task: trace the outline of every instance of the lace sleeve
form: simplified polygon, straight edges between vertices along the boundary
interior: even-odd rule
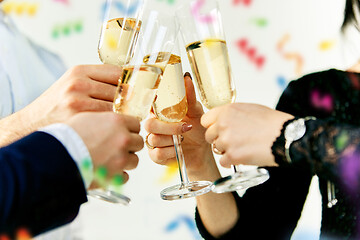
[[[360,128],[350,125],[338,123],[331,120],[315,120],[306,122],[307,131],[303,138],[293,143],[290,148],[291,164],[297,167],[308,168],[311,172],[329,180],[341,183],[349,192],[357,195],[360,191]],[[285,123],[281,134],[274,143],[272,149],[276,161],[280,166],[287,163],[284,152],[285,148],[284,129],[292,120]]]

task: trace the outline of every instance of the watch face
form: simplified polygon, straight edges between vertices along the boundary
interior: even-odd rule
[[[304,119],[299,119],[290,123],[286,128],[284,133],[285,137],[286,140],[291,141],[295,141],[299,139],[304,136],[306,129],[305,123]]]

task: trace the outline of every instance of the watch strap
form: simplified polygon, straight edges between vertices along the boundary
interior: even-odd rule
[[[289,120],[284,123],[282,128],[281,133],[276,139],[273,144],[271,149],[273,154],[275,158],[275,162],[281,166],[289,165],[289,164],[304,158],[304,155],[308,154],[308,148],[307,152],[303,145],[307,145],[308,138],[311,137],[311,133],[316,127],[317,123],[311,123],[309,127],[309,120],[314,120],[314,117],[306,117],[302,118],[300,117],[296,117]],[[300,119],[304,119],[305,124],[306,128],[305,134],[300,139],[292,141],[287,141],[285,137],[285,131],[288,125],[295,121]],[[297,153],[293,154],[292,145],[296,143],[298,149],[293,150]],[[300,142],[304,140],[304,144]]]
[[[306,116],[308,117],[294,119],[285,126],[284,125],[285,143],[285,157],[288,163],[291,163],[290,148],[291,144],[296,141],[302,138],[306,133],[307,128],[306,126],[306,122],[310,120],[316,120],[316,118],[312,116]],[[287,132],[289,129],[290,125],[295,127],[296,128],[292,129],[293,132],[293,136],[287,136]]]

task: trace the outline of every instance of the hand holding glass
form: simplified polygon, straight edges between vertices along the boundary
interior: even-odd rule
[[[195,76],[196,84],[200,97],[201,101],[208,109],[234,102],[235,100],[235,87],[233,81],[227,47],[223,30],[219,8],[216,0],[185,0],[175,14],[181,26],[181,31],[186,45],[186,49],[192,70]],[[239,190],[248,188],[262,183],[268,179],[269,175],[266,169],[259,168],[255,170],[243,171],[239,171],[234,165],[235,174],[219,179],[214,182],[214,187],[212,191],[219,193]],[[214,152],[216,152],[215,146],[213,145]]]
[[[185,86],[180,56],[172,54],[168,63],[165,69],[164,75],[159,87],[156,100],[153,105],[154,112],[158,119],[167,122],[180,122],[186,115],[188,109]],[[180,177],[181,183],[177,185],[169,187],[161,191],[160,195],[162,199],[167,200],[186,199],[184,198],[194,197],[211,191],[213,184],[209,181],[199,181],[189,182],[186,170],[185,161],[181,145],[181,136],[177,135],[173,135],[173,139]]]
[[[138,36],[141,26],[141,20],[140,20],[144,2],[141,0],[126,0],[126,10],[119,12],[116,6],[113,6],[117,3],[111,0],[107,0],[105,6],[105,12],[98,45],[98,51],[100,60],[105,64],[112,64],[120,67],[129,62],[133,55],[134,49],[137,42]],[[103,200],[113,203],[118,203],[126,205],[130,203],[130,198],[120,193],[121,180],[117,186],[107,183],[104,174],[107,170],[103,168],[99,168],[95,176],[102,175],[97,177],[97,184],[101,186],[101,188],[90,190],[88,191],[88,195]]]

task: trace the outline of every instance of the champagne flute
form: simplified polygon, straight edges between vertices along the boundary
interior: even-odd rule
[[[178,55],[172,54],[166,67],[157,93],[157,97],[153,105],[154,112],[158,119],[167,122],[179,122],[186,116],[188,108],[186,94],[185,85],[182,70],[181,58]],[[160,193],[161,198],[165,200],[172,200],[183,199],[200,195],[211,191],[213,184],[209,181],[196,181],[190,182],[187,175],[184,156],[181,145],[181,135],[172,135],[173,139],[180,177],[181,183],[164,189]]]
[[[141,20],[140,20],[144,4],[144,0],[126,0],[125,9],[118,10],[116,1],[111,0],[107,0],[105,6],[105,12],[98,45],[98,51],[100,60],[105,64],[111,64],[121,66],[128,63],[133,55],[133,51],[137,40],[141,25]]]
[[[105,12],[98,45],[98,51],[100,60],[105,64],[111,64],[121,66],[128,63],[132,57],[139,33],[141,25],[141,20],[140,20],[143,8],[144,2],[143,0],[126,0],[125,8],[120,10],[115,6],[116,2],[112,0],[107,0],[105,6]],[[109,184],[105,179],[106,169],[99,169],[103,172],[102,176],[95,179],[97,184],[102,188],[93,189],[88,191],[88,195],[103,200],[113,203],[118,203],[126,205],[130,203],[130,198],[120,193],[121,179],[118,181],[117,186],[113,184]],[[95,174],[96,177],[99,174]]]
[[[176,17],[180,23],[182,35],[186,45],[186,49],[191,67],[195,77],[195,81],[201,101],[208,109],[234,102],[236,97],[235,88],[233,81],[227,47],[223,30],[219,8],[216,0],[184,0],[176,12]],[[252,170],[240,170],[237,166],[233,166],[235,173],[229,176],[215,180],[214,185],[213,192],[220,193],[234,191],[244,189],[258,185],[266,181],[269,177],[268,171],[263,168],[259,168]],[[218,152],[213,143],[213,149],[216,154]]]
[[[144,21],[139,36],[139,41],[135,48],[134,56],[129,63],[123,66],[123,72],[120,78],[113,104],[113,111],[120,114],[127,114],[137,117],[140,121],[145,119],[148,115],[155,99],[158,88],[162,79],[165,68],[171,56],[172,50],[176,41],[177,32],[177,25],[175,24],[174,17],[155,10],[150,10],[144,14]]]

